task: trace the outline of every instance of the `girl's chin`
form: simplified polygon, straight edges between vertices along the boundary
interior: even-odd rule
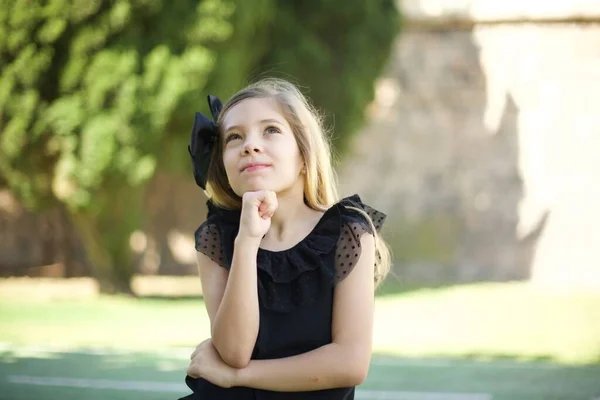
[[[251,192],[265,190],[273,190],[273,189],[272,185],[269,185],[262,182],[247,182],[239,189],[241,189],[238,194],[236,190],[236,192],[238,195],[242,194],[246,192]]]
[[[259,177],[251,179],[247,179],[242,182],[242,188],[246,191],[269,190],[273,190],[273,185],[268,181]]]

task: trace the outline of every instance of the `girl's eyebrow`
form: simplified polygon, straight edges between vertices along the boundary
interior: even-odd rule
[[[276,123],[281,125],[284,124],[280,121],[276,119],[264,119],[258,122],[263,123]],[[228,127],[223,131],[226,132],[236,129],[241,129],[242,125],[233,125]]]
[[[282,122],[276,119],[264,119],[259,122],[264,123],[275,123],[282,124]]]
[[[240,126],[238,125],[234,125],[232,126],[226,128],[228,129],[224,129],[224,131],[225,133],[231,130],[236,129],[240,129]]]

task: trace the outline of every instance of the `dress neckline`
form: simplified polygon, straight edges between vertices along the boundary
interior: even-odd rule
[[[288,248],[280,250],[270,250],[259,246],[258,253],[261,259],[265,258],[276,258],[285,256],[302,251],[306,247],[313,247],[319,250],[329,248],[331,243],[339,236],[341,212],[339,208],[345,204],[356,202],[359,196],[355,195],[340,199],[324,211],[316,224],[308,234],[298,242]],[[212,215],[216,216],[223,222],[230,226],[233,231],[230,231],[233,240],[238,231],[241,214],[241,210],[237,209],[227,209],[215,206],[210,200],[207,203],[209,211],[209,217]]]
[[[301,240],[289,248],[280,250],[271,250],[260,247],[258,249],[258,254],[261,259],[268,258],[276,258],[290,256],[295,253],[299,253],[308,248],[321,252],[325,252],[334,246],[341,231],[341,223],[342,213],[347,215],[347,211],[341,211],[348,206],[365,209],[365,206],[358,195],[354,194],[340,199],[334,203],[325,211],[311,231]],[[235,236],[239,227],[241,213],[241,209],[227,209],[218,207],[208,199],[207,204],[209,217],[212,215],[218,217],[223,222],[230,226],[229,233],[232,241]]]
[[[259,251],[265,254],[272,255],[284,254],[290,252],[292,252],[302,245],[313,236],[324,223],[331,212],[337,205],[339,203],[335,203],[322,213],[314,227],[310,230],[308,234],[299,241],[290,247],[280,250],[270,250],[259,246]]]

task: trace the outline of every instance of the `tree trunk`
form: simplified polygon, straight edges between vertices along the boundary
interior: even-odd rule
[[[88,214],[81,212],[74,212],[70,214],[77,229],[91,267],[92,274],[97,281],[99,285],[101,293],[105,293],[109,294],[120,293],[132,294],[130,283],[132,274],[126,274],[117,272],[115,258],[122,258],[113,256],[107,247],[105,239],[99,230],[96,219]]]

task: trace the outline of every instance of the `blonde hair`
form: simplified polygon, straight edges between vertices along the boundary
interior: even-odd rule
[[[300,154],[305,164],[304,195],[306,204],[316,210],[324,211],[339,200],[337,189],[337,178],[333,169],[331,146],[324,129],[322,117],[296,86],[285,80],[269,78],[251,84],[234,95],[227,101],[219,115],[217,126],[221,126],[226,112],[243,100],[251,98],[273,98],[281,108],[282,113],[292,130],[299,148]],[[229,209],[240,209],[242,200],[230,187],[223,162],[223,141],[220,137],[212,153],[207,180],[206,191],[212,202],[217,206]],[[383,281],[390,268],[390,255],[388,247],[377,232],[370,217],[362,209],[352,208],[362,214],[370,224],[375,240],[376,255],[375,266],[375,281],[376,285]]]

